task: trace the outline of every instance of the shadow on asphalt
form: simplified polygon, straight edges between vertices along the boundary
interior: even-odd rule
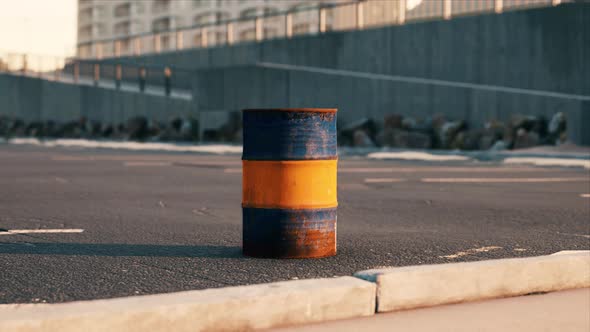
[[[110,256],[114,257],[123,256],[171,257],[192,257],[215,258],[243,258],[241,247],[237,246],[192,245],[156,245],[134,244],[103,244],[81,243],[0,243],[0,254],[21,254],[44,255],[70,255],[93,256]]]

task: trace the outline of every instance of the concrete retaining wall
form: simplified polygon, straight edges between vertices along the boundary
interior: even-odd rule
[[[338,108],[338,119],[340,125],[352,122],[364,117],[381,121],[386,114],[396,113],[420,119],[425,119],[440,112],[450,119],[466,120],[471,126],[480,127],[488,120],[508,121],[513,114],[535,115],[549,118],[557,112],[565,112],[568,122],[570,139],[579,144],[590,144],[588,140],[588,125],[584,128],[583,116],[589,117],[588,102],[539,96],[476,90],[463,88],[434,86],[421,84],[412,84],[374,79],[335,76],[322,74],[246,66],[242,67],[198,71],[194,78],[195,98],[199,110],[238,110],[246,108],[303,107]]]
[[[165,121],[178,116],[187,116],[193,112],[192,102],[184,100],[131,92],[120,91],[112,89],[62,83],[33,78],[0,74],[0,115],[9,115],[20,118],[26,121],[53,120],[59,122],[76,120],[83,116],[90,120],[94,120],[106,123],[121,123],[134,116],[143,115],[155,120]]]
[[[331,32],[318,36],[298,36],[289,40],[279,39],[255,43],[246,43],[228,47],[217,47],[122,58],[126,61],[204,69],[248,65],[258,62],[269,62],[351,70],[384,74],[410,76],[542,90],[547,90],[575,94],[590,94],[590,67],[586,64],[590,56],[590,3],[571,3],[558,6],[508,12],[501,14],[489,14],[426,22],[421,22],[359,31]]]

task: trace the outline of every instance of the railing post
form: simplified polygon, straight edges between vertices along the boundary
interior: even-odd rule
[[[146,71],[145,66],[144,68],[143,66],[139,68],[139,89],[142,93],[143,92],[145,91],[146,79],[147,74]]]
[[[398,24],[400,24],[400,25],[405,23],[406,15],[406,11],[407,7],[406,4],[406,0],[398,0],[399,7],[398,8]]]
[[[443,18],[447,20],[450,19],[451,19],[452,13],[452,1],[450,0],[442,0],[443,2]]]
[[[356,29],[359,30],[363,29],[364,25],[364,4],[361,0],[355,4]]]
[[[494,3],[494,9],[495,13],[499,13],[498,14],[503,12],[503,0],[495,0]]]
[[[115,57],[120,57],[121,55],[121,41],[117,40],[115,41],[114,42],[114,53]]]
[[[208,46],[208,33],[207,28],[202,28],[201,31],[201,47],[204,48]]]
[[[154,49],[155,53],[160,53],[161,49],[161,35],[159,34],[155,34],[154,37]]]
[[[183,41],[183,32],[181,31],[177,31],[176,34],[176,48],[177,50],[181,50],[184,48]]]
[[[28,70],[28,59],[26,54],[23,54],[22,57],[22,65],[21,72],[24,76]]]
[[[256,17],[254,22],[255,24],[255,40],[257,41],[261,41],[263,38],[263,29],[262,22],[263,22],[261,17]]]
[[[76,85],[79,81],[79,74],[80,70],[79,65],[79,61],[75,61],[74,64],[74,74],[73,72],[74,78],[74,83],[76,83]]]
[[[326,32],[326,8],[320,5],[318,13],[318,30],[320,34],[322,34]]]
[[[230,45],[234,43],[234,27],[233,23],[227,23],[226,28],[226,41],[228,45]]]
[[[96,63],[93,66],[94,72],[93,81],[95,86],[99,86],[98,85],[100,78],[100,64]]]
[[[293,17],[292,13],[287,13],[285,16],[285,37],[287,38],[291,38],[293,35]]]
[[[138,56],[141,55],[141,37],[137,37],[135,40],[134,45],[134,55]]]
[[[115,74],[116,82],[115,80],[116,88],[119,89],[121,88],[122,72],[122,66],[119,64],[118,63],[115,67]]]
[[[164,70],[164,76],[165,82],[164,80],[165,92],[166,96],[170,96],[171,92],[171,75],[172,73],[170,68],[169,67],[165,67]]]

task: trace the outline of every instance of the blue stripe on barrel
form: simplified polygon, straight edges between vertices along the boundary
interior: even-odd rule
[[[318,111],[274,110],[244,110],[243,115],[243,160],[298,160],[331,159],[337,158],[336,115],[336,111]]]
[[[331,256],[336,253],[336,230],[337,208],[307,209],[272,209],[243,207],[243,253],[248,256],[270,258],[317,258]]]

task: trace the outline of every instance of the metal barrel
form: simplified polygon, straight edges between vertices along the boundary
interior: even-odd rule
[[[336,109],[321,109],[295,108],[293,109],[248,109],[243,111],[243,186],[242,199],[243,221],[243,253],[248,256],[270,258],[318,258],[336,255],[337,187]]]

